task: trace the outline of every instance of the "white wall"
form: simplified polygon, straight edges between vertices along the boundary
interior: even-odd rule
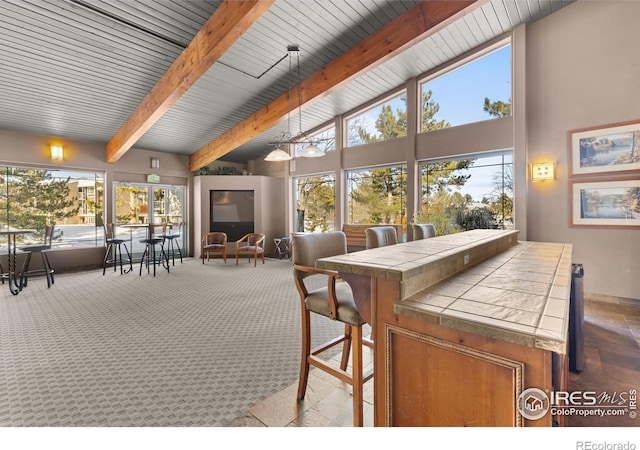
[[[588,229],[571,227],[569,213],[568,130],[640,119],[640,41],[637,34],[638,20],[640,16],[640,2],[579,1],[529,26],[527,32],[527,103],[528,163],[555,160],[557,164],[556,181],[529,184],[527,213],[528,239],[537,241],[568,242],[574,244],[574,262],[583,263],[585,271],[585,291],[640,299],[640,284],[637,279],[640,272],[640,229]]]

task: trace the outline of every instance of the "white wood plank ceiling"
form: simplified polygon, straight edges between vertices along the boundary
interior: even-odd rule
[[[219,5],[219,0],[0,0],[0,128],[107,144]],[[271,67],[287,54],[287,45],[299,45],[302,80],[313,73],[415,5],[419,1],[377,0],[277,0],[135,145],[133,151],[137,148],[190,155],[227,130],[286,91],[292,81],[287,59]],[[521,23],[530,23],[569,4],[573,0],[493,0],[410,49],[304,109],[302,124],[304,130],[310,130],[355,107],[403,84],[408,78],[422,74],[469,50],[510,30]],[[280,124],[220,159],[240,162],[261,157],[270,151],[268,144],[286,124]],[[297,114],[292,113],[291,122],[298,124]]]

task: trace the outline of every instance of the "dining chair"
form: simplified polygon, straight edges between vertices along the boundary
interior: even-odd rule
[[[55,228],[55,224],[50,224],[45,227],[43,238],[43,242],[39,244],[29,245],[21,247],[20,250],[26,252],[26,254],[20,279],[21,286],[26,286],[29,277],[46,275],[48,289],[54,284],[54,269],[52,268],[47,255],[47,251],[51,249],[52,245],[53,236]],[[42,269],[30,269],[31,259],[32,253],[39,253],[41,256],[43,267]]]
[[[163,245],[166,244],[166,248],[167,256],[170,256],[172,259],[172,265],[175,266],[175,256],[176,250],[179,255],[181,264],[183,262],[181,250],[179,243],[182,235],[183,222],[179,222],[177,228],[177,232],[174,233],[167,223],[164,223],[162,229],[162,234],[164,241]]]
[[[412,224],[413,237],[413,241],[418,240],[424,239],[431,238],[436,236],[436,232],[434,224]]]
[[[252,255],[254,258],[254,267],[256,267],[258,256],[261,256],[263,265],[264,263],[264,250],[265,234],[261,233],[248,233],[236,242],[235,249],[236,265],[238,265],[239,256],[246,255],[250,258]]]
[[[347,253],[346,235],[340,231],[324,233],[313,233],[302,235],[293,235],[293,268],[295,284],[301,301],[302,323],[302,348],[300,372],[297,396],[299,402],[305,397],[310,365],[322,370],[352,386],[353,406],[353,426],[363,426],[363,384],[373,377],[373,371],[365,375],[363,371],[363,345],[373,349],[373,341],[362,336],[364,322],[357,309],[350,286],[342,280],[337,272],[315,268],[315,261],[320,258],[333,256]],[[311,349],[311,313],[344,323],[344,334],[323,344]],[[318,355],[342,343],[342,355],[339,367]],[[310,291],[304,280],[312,276],[326,277],[327,285]],[[350,354],[352,355],[351,374],[347,371]]]
[[[394,245],[398,243],[398,238],[396,228],[391,226],[382,226],[378,227],[373,227],[365,229],[365,245],[367,249],[382,247],[390,245]]]
[[[141,260],[140,265],[139,275],[142,275],[142,269],[145,264],[148,272],[146,273],[150,273],[150,266],[153,265],[153,275],[156,276],[156,265],[162,265],[169,273],[170,267],[168,257],[164,249],[164,240],[162,230],[164,224],[149,224],[147,236],[146,238],[138,241],[146,246],[145,247]],[[159,246],[159,253],[156,247]]]
[[[203,235],[201,252],[202,262],[204,264],[206,254],[207,261],[209,261],[210,255],[220,253],[226,265],[227,257],[227,234],[223,232],[208,232]]]
[[[106,247],[107,245],[103,265],[103,276],[106,272],[106,268],[109,264],[113,264],[113,271],[115,272],[119,263],[121,274],[132,272],[132,258],[126,243],[126,239],[116,237],[115,231],[116,227],[114,223],[108,223],[103,225]],[[123,245],[127,256],[126,262],[129,263],[129,270],[123,270],[123,264],[122,247]]]

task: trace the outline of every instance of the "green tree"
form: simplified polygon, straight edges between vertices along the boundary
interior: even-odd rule
[[[397,109],[395,114],[391,105],[383,105],[382,110],[375,122],[375,127],[378,132],[378,135],[371,135],[363,127],[358,128],[359,137],[362,142],[367,143],[382,141],[406,136],[407,128],[407,120],[406,107],[403,109]],[[402,101],[406,104],[406,98],[402,96]]]
[[[50,171],[37,169],[27,169],[11,168],[2,179],[2,183],[6,185],[6,196],[4,206],[6,213],[6,223],[10,226],[20,228],[35,229],[39,235],[44,231],[47,224],[54,224],[77,215],[79,210],[78,198],[72,196],[68,182],[70,178],[62,179],[55,179]]]
[[[494,117],[500,118],[502,117],[506,117],[511,115],[511,99],[508,100],[508,102],[499,101],[491,102],[489,98],[485,97],[483,111]]]
[[[301,178],[297,180],[296,225],[296,231],[300,232],[320,230],[324,232],[333,230],[335,215],[335,193],[333,177],[325,176],[319,176],[317,177]]]
[[[406,187],[406,170],[402,166],[382,169],[376,169],[366,172],[359,176],[355,184],[356,188],[351,190],[351,218],[353,223],[398,224],[405,223],[406,210],[404,203]]]
[[[441,120],[437,120],[435,117],[439,111],[440,107],[438,103],[432,100],[433,92],[429,90],[423,93],[422,100],[422,114],[421,116],[422,124],[421,128],[422,132],[427,132],[450,127],[449,121]]]

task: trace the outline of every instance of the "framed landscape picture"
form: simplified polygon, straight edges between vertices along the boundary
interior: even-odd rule
[[[571,210],[571,226],[612,227],[619,227],[623,228],[636,227],[640,228],[640,176],[632,179],[609,181],[571,181],[571,188],[572,205]]]
[[[636,170],[640,170],[640,121],[634,121],[594,128],[569,131],[570,168],[573,175],[613,173],[617,173]]]

